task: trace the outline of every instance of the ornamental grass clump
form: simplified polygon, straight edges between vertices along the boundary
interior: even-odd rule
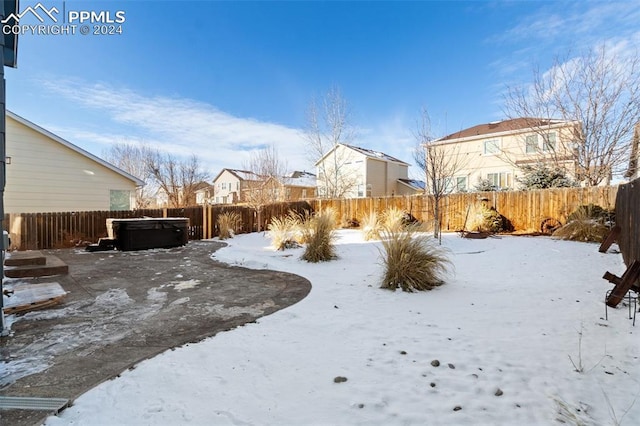
[[[376,212],[372,211],[367,215],[363,218],[361,225],[361,229],[364,241],[376,240],[380,239],[380,233],[382,230],[382,226],[379,217]]]
[[[505,219],[496,209],[483,203],[475,212],[470,221],[469,229],[474,231],[496,233],[506,230]]]
[[[304,210],[303,212],[290,211],[288,215],[293,223],[295,223],[295,227],[293,233],[293,237],[294,241],[300,245],[307,243],[311,236],[312,232],[312,227],[313,213],[308,210]]]
[[[553,232],[552,237],[558,239],[588,242],[602,242],[609,232],[609,228],[602,223],[602,221],[595,218],[587,211],[580,209],[570,215],[572,220],[565,225],[559,228]]]
[[[241,222],[240,217],[238,213],[233,211],[229,211],[223,213],[218,216],[217,221],[218,226],[219,230],[218,236],[221,241],[228,238],[233,238],[236,232],[239,228]]]
[[[393,207],[386,209],[382,214],[382,225],[387,231],[394,232],[399,232],[405,228],[406,220],[406,216],[403,210]]]
[[[424,233],[418,233],[419,225],[410,225],[403,231],[396,231],[385,229],[382,234],[382,245],[381,254],[384,271],[381,288],[395,290],[399,288],[407,292],[430,290],[445,283],[444,278],[448,270],[450,263],[443,248],[437,244],[437,240]]]
[[[334,243],[335,216],[333,212],[325,210],[314,216],[309,222],[309,228],[306,229],[306,247],[301,259],[314,263],[331,260],[336,258]]]
[[[269,235],[271,239],[272,245],[276,250],[284,250],[288,248],[300,247],[295,238],[300,222],[298,217],[294,212],[289,212],[289,214],[283,217],[273,217],[268,226]]]

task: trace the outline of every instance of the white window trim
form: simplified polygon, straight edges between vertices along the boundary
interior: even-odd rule
[[[543,135],[543,141],[542,148],[543,152],[553,152],[556,150],[557,144],[557,137],[556,132],[550,132]],[[552,149],[548,149],[550,136],[553,136],[553,147]]]
[[[538,135],[536,134],[532,135],[527,135],[525,138],[525,152],[527,155],[532,154],[537,154],[539,150],[539,146]],[[528,140],[530,138],[535,138],[535,144],[533,144],[533,151],[529,151],[529,145],[530,147]]]
[[[500,139],[489,139],[483,141],[483,155],[490,156],[498,155],[500,153],[501,147],[501,143]],[[489,142],[495,143],[496,151],[494,152],[488,152],[487,147],[488,143],[491,143]]]

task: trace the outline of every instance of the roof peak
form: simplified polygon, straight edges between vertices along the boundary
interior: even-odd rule
[[[444,141],[491,134],[511,131],[515,131],[538,127],[551,126],[566,123],[566,124],[574,122],[569,120],[549,118],[529,117],[520,117],[518,118],[509,118],[501,120],[497,120],[467,128],[438,139],[436,141]]]

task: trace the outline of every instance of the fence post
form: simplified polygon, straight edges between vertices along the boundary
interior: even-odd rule
[[[202,238],[204,239],[209,239],[207,214],[208,206],[207,204],[203,204],[202,209]]]
[[[10,234],[11,240],[11,248],[19,250],[22,245],[22,214],[9,214],[8,226],[8,230]]]

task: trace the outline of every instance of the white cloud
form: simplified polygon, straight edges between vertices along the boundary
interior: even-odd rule
[[[539,8],[513,25],[486,41],[503,47],[511,46],[516,49],[510,50],[504,56],[493,61],[490,66],[501,82],[495,84],[495,104],[501,105],[509,87],[530,86],[535,69],[544,75],[552,73],[555,67],[571,67],[576,60],[590,50],[605,47],[608,53],[623,59],[629,55],[637,55],[640,47],[640,31],[637,24],[640,20],[640,10],[637,6],[637,2],[608,2],[586,1],[584,2],[560,2],[542,3]]]
[[[601,38],[603,34],[608,34],[608,37],[620,36],[637,31],[637,23],[640,18],[640,10],[635,2],[616,2],[605,2],[549,3],[542,7],[536,12],[531,14],[492,40],[513,42],[535,40],[557,44],[562,41],[576,48],[583,48],[592,45],[596,38]]]
[[[57,131],[74,141],[81,140],[106,145],[124,141],[146,143],[168,153],[187,156],[195,153],[213,174],[225,167],[239,168],[249,157],[251,151],[273,143],[292,169],[310,168],[305,156],[303,132],[297,129],[278,124],[233,116],[207,104],[184,98],[159,96],[146,97],[128,89],[121,89],[103,84],[90,84],[73,80],[49,80],[40,82],[45,89],[81,106],[103,112],[110,122],[100,124],[98,131],[81,130],[74,126],[61,126]]]
[[[306,156],[303,130],[273,123],[263,122],[250,118],[240,118],[224,112],[208,104],[184,98],[155,96],[147,97],[128,89],[121,89],[103,84],[90,84],[83,81],[50,79],[39,83],[47,90],[75,104],[104,114],[106,119],[89,129],[83,121],[83,126],[59,124],[48,129],[76,143],[80,141],[100,145],[103,152],[116,143],[144,143],[171,154],[188,156],[195,153],[205,165],[212,176],[225,167],[240,168],[253,152],[273,143],[291,170],[314,170],[313,165]],[[390,118],[378,120],[373,127],[357,128],[356,137],[351,143],[355,145],[384,152],[409,163],[413,163],[412,152],[415,142],[412,130],[415,126],[415,117],[409,117],[401,113],[392,113]],[[415,175],[415,166],[409,169]],[[93,152],[99,156],[102,152]]]

